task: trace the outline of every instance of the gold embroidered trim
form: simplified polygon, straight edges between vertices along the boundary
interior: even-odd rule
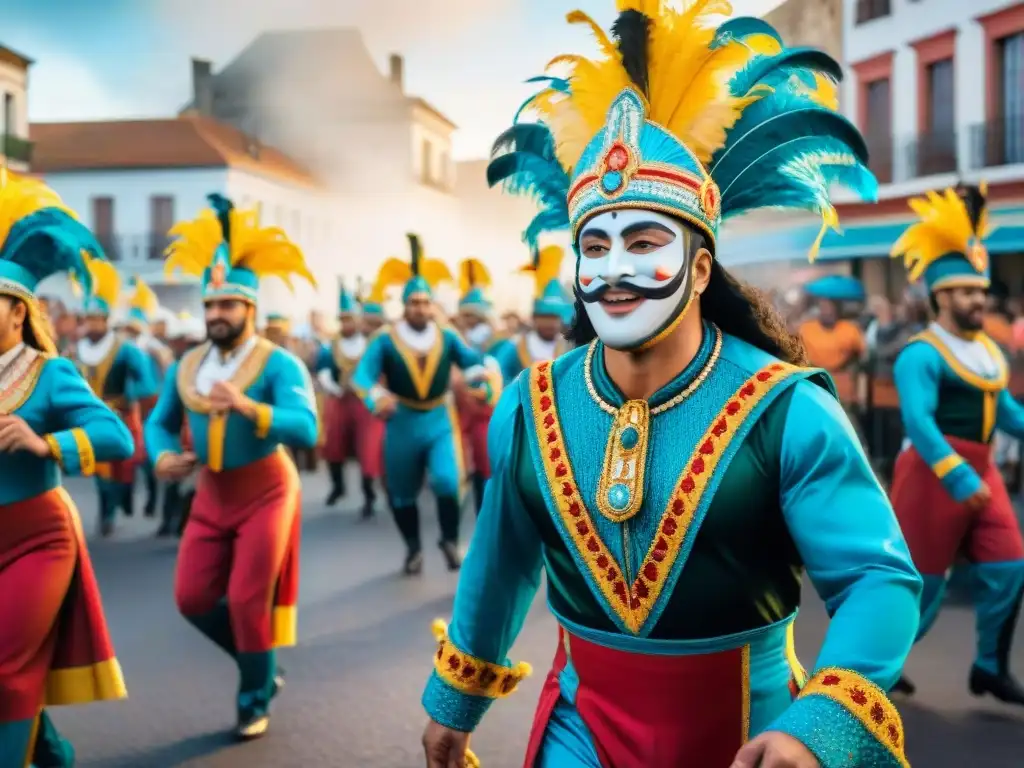
[[[110,350],[96,366],[89,366],[79,360],[79,364],[88,383],[96,396],[103,399],[106,380],[121,349],[124,340],[115,339]]]
[[[94,449],[88,436],[83,428],[72,428],[71,435],[75,443],[79,459],[79,473],[83,476],[87,477],[93,475],[95,471],[96,465]]]
[[[824,696],[838,703],[859,720],[866,730],[891,753],[900,766],[910,768],[904,753],[904,732],[901,718],[897,710],[883,690],[857,672],[839,668],[826,668],[815,674],[802,689],[798,698],[814,695]]]
[[[439,619],[433,622],[432,630],[439,645],[435,654],[435,669],[440,678],[461,693],[494,699],[503,698],[511,694],[522,680],[532,674],[532,666],[523,661],[512,668],[488,662],[461,651],[449,640],[445,623]]]
[[[647,402],[642,400],[629,400],[617,412],[606,445],[606,451],[597,491],[597,503],[599,512],[606,518],[617,523],[624,522],[639,513],[643,501],[646,473],[647,453],[650,430],[650,412]]]
[[[347,387],[352,374],[359,363],[360,357],[349,357],[343,354],[341,349],[340,340],[336,340],[332,345],[332,358],[339,372],[338,380],[338,384],[343,387]]]
[[[622,568],[598,535],[578,489],[568,455],[555,403],[554,384],[549,361],[530,368],[530,386],[532,409],[546,477],[558,513],[573,542],[608,604],[630,631],[637,633],[649,617],[684,543],[704,491],[724,453],[746,419],[769,390],[801,369],[795,366],[778,362],[765,367],[749,378],[727,402],[720,413],[713,419],[684,468],[662,516],[658,531],[632,585],[627,585]]]
[[[179,395],[186,408],[195,413],[208,414],[211,409],[210,400],[195,390],[195,380],[199,367],[213,346],[211,342],[207,342],[185,354],[178,369],[177,384]],[[260,337],[229,381],[237,387],[241,392],[245,392],[261,375],[271,355],[277,347],[267,340]]]
[[[999,393],[994,391],[987,391],[983,393],[983,409],[982,440],[987,443],[991,437],[996,426],[998,406],[997,400]]]
[[[226,433],[226,427],[228,415],[223,413],[212,413],[208,415],[207,428],[207,446],[208,450],[207,465],[212,471],[218,472],[223,469],[224,462],[223,458]]]
[[[959,377],[967,383],[985,392],[999,392],[1007,387],[1009,379],[1009,369],[1004,356],[995,343],[985,333],[979,333],[975,339],[980,341],[995,361],[999,369],[999,375],[994,379],[988,379],[977,374],[965,367],[956,357],[944,342],[932,330],[927,330],[912,337],[909,342],[920,341],[927,343],[935,349],[954,372]]]
[[[517,351],[520,364],[523,369],[527,369],[537,361],[534,361],[528,349],[525,334],[521,334],[517,346]]]
[[[444,405],[448,395],[443,395],[439,397],[428,400],[416,400],[395,395],[392,395],[398,402],[407,407],[415,410],[424,411],[428,411],[438,407]]]
[[[273,413],[271,406],[263,403],[256,404],[255,423],[255,433],[257,438],[264,439],[268,436],[272,421]]]
[[[936,477],[941,480],[953,470],[964,463],[963,458],[957,454],[953,453],[933,464],[931,468]]]
[[[14,413],[25,403],[35,390],[42,372],[45,363],[48,358],[44,355],[33,349],[26,347],[20,356],[21,360],[10,364],[18,368],[12,368],[10,376],[5,378],[4,386],[0,391],[0,414],[7,415]]]
[[[441,326],[437,326],[435,340],[426,357],[424,364],[420,365],[417,353],[403,341],[395,328],[387,329],[395,348],[407,369],[415,390],[420,400],[426,400],[438,369],[445,344],[444,330]]]
[[[56,438],[52,434],[44,435],[44,439],[48,446],[52,457],[57,462],[61,469],[65,468],[62,450]]]

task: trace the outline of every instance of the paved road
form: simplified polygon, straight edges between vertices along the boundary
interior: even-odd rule
[[[82,766],[98,768],[169,768],[176,766],[307,768],[414,768],[422,765],[418,744],[424,717],[418,702],[434,649],[429,627],[432,618],[448,615],[457,578],[445,571],[438,551],[428,551],[424,578],[414,582],[395,575],[402,552],[390,519],[357,523],[354,501],[339,513],[322,508],[323,481],[305,474],[300,646],[282,654],[289,684],[275,710],[271,735],[258,742],[236,746],[228,735],[233,724],[233,693],[236,683],[232,665],[177,616],[170,593],[176,545],[153,539],[151,522],[137,519],[122,526],[115,540],[94,543],[92,549],[118,654],[125,670],[131,698],[126,702],[53,710],[59,727],[75,741]],[[920,686],[917,702],[902,706],[914,768],[1010,768],[1024,765],[1024,715],[988,701],[975,701],[966,694],[965,680],[972,649],[972,620],[968,609],[951,605],[932,633],[914,652],[908,671]],[[486,768],[518,768],[541,678],[529,678],[519,692],[494,707],[473,742]],[[539,599],[513,654],[542,670],[554,651],[555,627]],[[812,659],[826,623],[820,602],[809,596],[797,629],[799,650],[806,660]],[[90,486],[79,482],[71,487],[89,531],[94,526],[95,506]],[[1024,644],[1017,643],[1015,666],[1024,675]],[[425,541],[433,540],[433,524],[425,530]]]

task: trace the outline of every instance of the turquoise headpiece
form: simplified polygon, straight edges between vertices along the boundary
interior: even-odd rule
[[[989,288],[991,280],[989,260],[986,255],[984,262],[984,266],[978,269],[961,253],[949,253],[929,265],[925,270],[923,278],[930,293],[944,288],[959,287],[976,287]]]
[[[531,194],[543,207],[526,234],[527,241],[539,232],[569,227],[575,245],[582,224],[597,214],[619,208],[652,210],[678,218],[704,235],[712,251],[722,219],[764,207],[813,210],[822,216],[822,231],[811,255],[829,227],[839,226],[829,193],[836,184],[850,188],[862,199],[875,200],[878,185],[866,166],[867,149],[856,128],[838,113],[837,85],[842,67],[825,53],[806,48],[786,48],[775,29],[758,18],[737,18],[712,27],[720,3],[697,2],[682,13],[666,0],[620,12],[609,36],[583,12],[573,11],[567,20],[589,26],[600,42],[601,57],[559,56],[555,61],[571,70],[569,77],[544,76],[532,79],[546,86],[519,110],[536,114],[541,124],[512,126],[495,144],[487,179],[511,192]]]
[[[134,307],[129,310],[127,317],[128,324],[143,327],[148,327],[150,320],[146,313],[141,309],[137,307]]]
[[[351,315],[360,313],[360,306],[354,295],[346,289],[343,281],[339,281],[339,315]]]
[[[379,303],[372,301],[364,301],[361,305],[362,314],[372,316],[383,317],[384,313],[383,306]]]
[[[210,264],[202,273],[202,301],[237,299],[255,304],[258,298],[259,286],[259,278],[253,271],[240,266],[230,266],[230,245],[225,242],[218,246]],[[231,202],[218,195],[210,195],[211,204],[217,212],[226,238],[230,237],[229,217]]]
[[[387,259],[380,269],[374,288],[374,294],[383,297],[384,291],[393,286],[398,285],[403,286],[402,297],[405,303],[414,295],[432,296],[432,290],[439,282],[452,280],[452,275],[444,263],[437,260],[424,257],[418,236],[410,233],[407,237],[410,247],[410,258],[408,262],[394,257]]]
[[[486,297],[482,289],[474,287],[467,292],[460,300],[458,305],[459,311],[466,311],[476,313],[480,315],[488,315],[494,307]]]
[[[567,300],[561,284],[558,280],[551,280],[543,290],[540,296],[535,299],[533,305],[533,315],[538,316],[558,316],[564,318],[567,308],[571,309],[571,303]]]

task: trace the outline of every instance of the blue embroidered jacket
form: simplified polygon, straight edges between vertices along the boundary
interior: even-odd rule
[[[123,409],[133,402],[157,395],[159,391],[159,383],[150,357],[131,341],[119,338],[114,343],[107,355],[98,364],[91,366],[79,362],[78,367],[94,392],[114,409]]]
[[[534,367],[502,396],[491,422],[489,445],[493,471],[456,594],[453,620],[423,697],[432,719],[457,730],[473,731],[493,699],[514,686],[520,673],[509,667],[508,654],[545,571],[549,606],[564,627],[610,647],[641,653],[664,653],[697,645],[705,651],[730,649],[751,633],[792,624],[800,601],[801,570],[805,569],[833,619],[810,680],[792,706],[753,712],[749,731],[782,730],[805,742],[826,768],[850,765],[902,766],[902,726],[885,693],[898,677],[917,631],[921,583],[895,518],[824,372],[787,365],[746,343],[708,327],[699,355],[677,378],[651,398],[649,428],[615,421],[629,406],[604,372],[603,348],[598,342]],[[639,464],[607,462],[609,435],[645,453]],[[842,691],[866,691],[885,717],[882,728]],[[455,668],[487,671],[488,679],[509,683],[501,690],[451,674]],[[613,518],[632,504],[642,492],[639,510],[623,522]],[[769,700],[779,687],[773,682],[764,689]],[[794,667],[796,685],[806,682]]]
[[[978,490],[982,481],[973,467],[955,452],[947,437],[982,443],[990,442],[996,428],[1018,438],[1024,438],[1024,409],[1008,391],[1009,369],[1004,356],[995,343],[982,333],[978,338],[997,362],[998,372],[994,378],[983,377],[966,368],[933,330],[927,330],[911,339],[897,359],[894,374],[906,434],[921,457],[930,466],[954,501],[964,501]]]
[[[318,435],[317,412],[314,392],[306,367],[291,353],[264,339],[259,339],[240,366],[231,380],[244,394],[258,404],[256,420],[251,420],[236,412],[228,414],[211,413],[209,399],[195,390],[196,375],[201,363],[211,351],[212,345],[208,342],[190,351],[168,371],[163,391],[145,426],[146,451],[158,462],[161,453],[182,451],[180,438],[183,422],[187,418],[194,449],[201,463],[216,471],[238,468],[264,458],[283,444],[303,448],[314,448]]]
[[[96,397],[70,360],[63,358],[50,358],[33,350],[27,350],[13,365],[24,366],[24,370],[0,396],[0,414],[12,414],[24,420],[35,433],[45,438],[51,449],[52,458],[42,459],[25,452],[5,454],[0,464],[0,506],[24,500],[54,489],[60,485],[60,470],[69,475],[92,475],[97,462],[119,461],[129,458],[134,452],[133,440],[121,419]]]
[[[499,340],[491,348],[489,353],[498,363],[501,369],[504,383],[507,387],[524,370],[530,367],[534,362],[527,347],[525,334],[521,334],[514,337]],[[555,357],[559,356],[567,350],[568,346],[561,338],[557,343]]]

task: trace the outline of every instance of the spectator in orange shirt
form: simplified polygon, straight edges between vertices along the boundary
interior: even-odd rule
[[[840,318],[837,302],[822,298],[818,300],[818,317],[806,321],[800,326],[799,333],[804,345],[810,365],[823,368],[829,372],[835,381],[839,398],[847,407],[853,404],[857,399],[856,378],[856,367],[866,352],[866,344],[863,333],[855,323]]]
[[[987,301],[986,313],[984,317],[982,330],[987,335],[1003,349],[1008,351],[1013,345],[1013,333],[1011,324],[1003,312],[998,298],[990,294]]]

